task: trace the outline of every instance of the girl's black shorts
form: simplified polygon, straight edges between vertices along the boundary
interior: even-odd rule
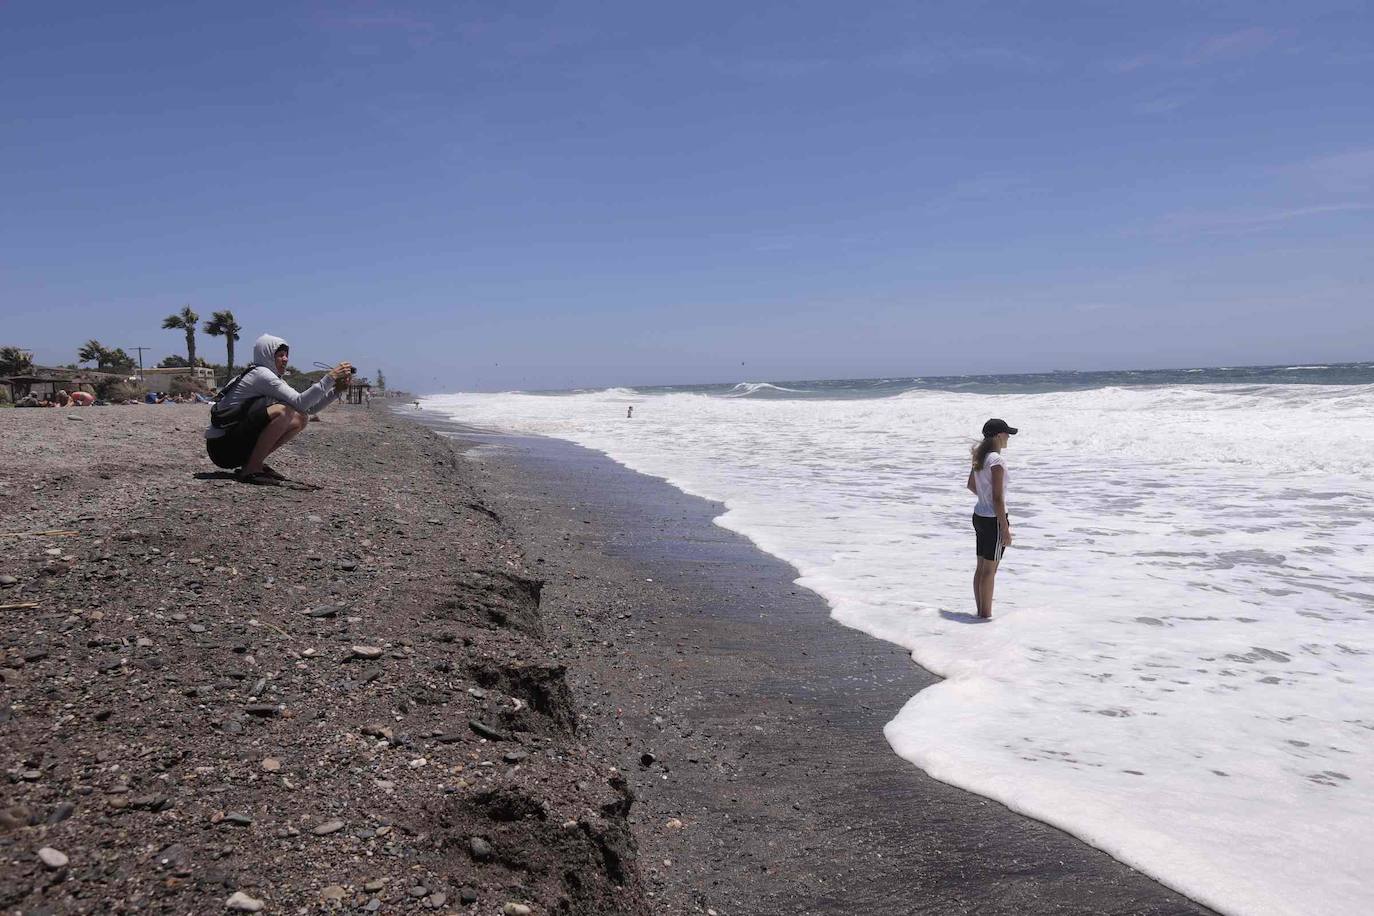
[[[243,417],[219,437],[206,440],[208,455],[215,465],[222,468],[233,470],[246,464],[261,434],[271,419],[268,413],[269,402],[266,397],[257,397],[245,408]]]
[[[1004,548],[1000,541],[1000,530],[997,518],[973,514],[973,525],[976,535],[976,552],[978,557],[991,561],[997,561],[1001,559]]]

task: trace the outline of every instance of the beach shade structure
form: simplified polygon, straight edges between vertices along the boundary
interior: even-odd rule
[[[372,386],[368,380],[364,379],[355,379],[349,383],[345,396],[346,402],[350,404],[362,404],[369,395]]]
[[[46,399],[50,398],[55,392],[59,384],[65,382],[65,379],[56,379],[48,376],[28,375],[15,375],[0,380],[4,384],[9,388],[11,399],[16,401],[30,394]]]
[[[48,370],[36,366],[38,371],[0,378],[0,383],[8,387],[11,399],[15,401],[30,394],[43,399],[51,399],[61,387],[70,390],[82,385],[96,388],[114,381],[123,381],[125,376],[115,373],[108,373],[85,370]]]

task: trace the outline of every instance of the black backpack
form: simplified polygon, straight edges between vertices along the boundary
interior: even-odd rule
[[[212,427],[220,429],[228,429],[240,421],[256,399],[248,399],[231,408],[226,409],[221,407],[221,400],[234,390],[248,374],[261,367],[256,365],[251,365],[217,392],[213,398],[213,403],[210,413]]]

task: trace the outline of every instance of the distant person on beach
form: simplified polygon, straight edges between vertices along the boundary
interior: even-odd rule
[[[71,406],[78,407],[91,406],[96,400],[93,394],[79,390],[75,390],[67,396]]]
[[[1006,464],[1001,453],[1017,430],[1000,419],[990,419],[983,425],[983,439],[972,449],[972,467],[966,485],[977,497],[973,518],[976,541],[977,564],[974,579],[974,591],[978,618],[991,619],[995,577],[1004,549],[1013,543],[1005,501],[1007,478]]]
[[[633,406],[627,406],[627,418],[633,418]]]
[[[211,422],[205,433],[208,455],[218,467],[237,470],[235,475],[240,482],[271,485],[287,478],[264,463],[267,457],[304,430],[310,417],[337,399],[347,386],[336,384],[354,373],[351,363],[341,362],[305,391],[298,393],[281,379],[288,363],[289,345],[281,338],[264,334],[254,343],[253,364],[221,390],[211,411]]]

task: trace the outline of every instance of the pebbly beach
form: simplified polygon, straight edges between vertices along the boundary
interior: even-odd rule
[[[648,913],[627,820],[632,793],[604,750],[583,739],[560,657],[544,633],[539,584],[512,538],[477,497],[454,449],[431,434],[362,407],[328,412],[290,454],[289,485],[250,487],[208,464],[203,445],[204,410],[189,406],[0,412],[0,731],[5,779],[0,808],[0,909],[7,913],[426,912]]]
[[[327,411],[281,463],[292,481],[282,487],[247,487],[205,461],[196,407],[0,412],[3,642],[1,720],[6,778],[0,838],[0,903],[7,912],[440,912],[814,914],[836,913],[1202,913],[1207,911],[1057,830],[925,776],[887,749],[881,728],[905,699],[933,680],[897,648],[834,624],[820,598],[794,584],[795,571],[710,521],[720,509],[566,442],[490,434],[379,406]]]
[[[1374,226],[1374,140],[1363,130],[1374,73],[1374,3],[1176,4],[473,4],[347,0],[321,3],[13,3],[0,6],[6,222],[0,305],[0,916],[659,916],[1374,916],[1374,361],[1369,242]]]

